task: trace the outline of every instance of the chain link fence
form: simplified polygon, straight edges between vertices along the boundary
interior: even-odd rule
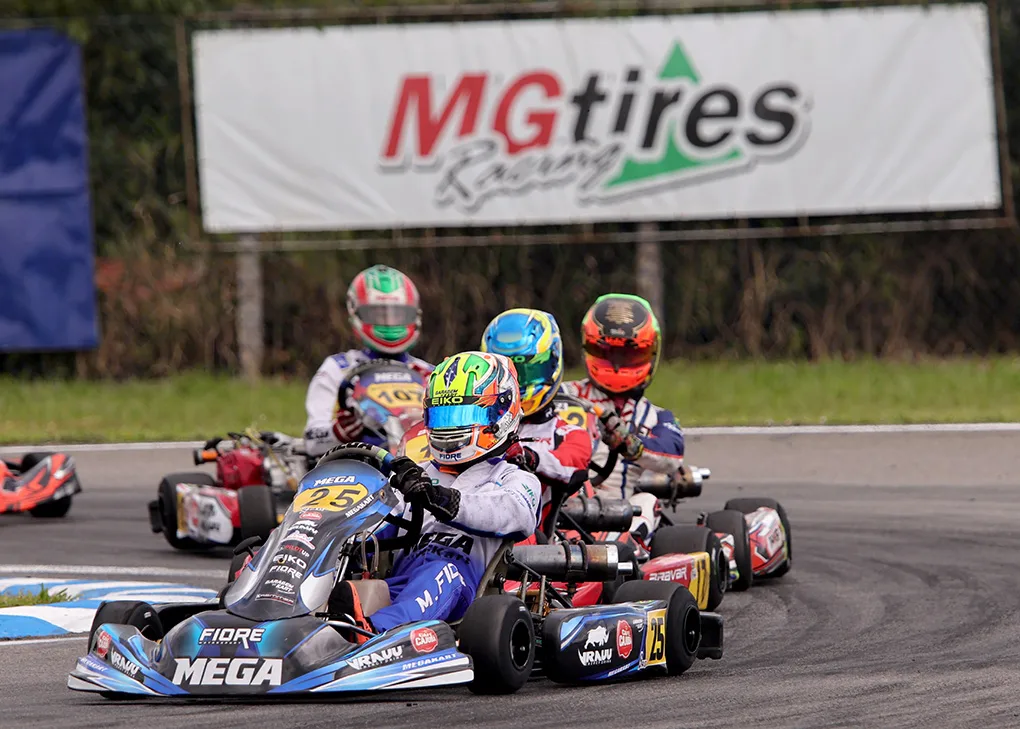
[[[900,216],[894,223],[879,216],[855,219],[751,221],[711,225],[682,223],[451,229],[323,236],[261,236],[257,256],[261,305],[255,321],[262,351],[256,364],[263,374],[309,374],[327,354],[353,345],[343,301],[347,285],[357,271],[373,263],[388,263],[410,274],[421,288],[425,321],[419,355],[434,360],[451,351],[475,346],[486,323],[506,307],[533,306],[552,311],[568,333],[576,329],[584,311],[597,295],[612,290],[651,293],[665,321],[666,356],[695,358],[827,358],[981,355],[1020,351],[1020,240],[1011,226],[1013,199],[1004,210],[989,216]],[[97,351],[75,355],[0,355],[0,372],[52,372],[60,366],[81,376],[160,376],[194,368],[231,372],[241,370],[238,274],[244,246],[230,238],[212,239],[199,235],[192,142],[188,39],[195,28],[450,19],[450,6],[409,2],[402,7],[362,2],[332,8],[327,22],[313,0],[299,3],[309,11],[279,13],[284,2],[251,3],[239,12],[233,3],[204,0],[134,0],[72,3],[18,0],[0,7],[0,28],[55,27],[82,43],[86,73],[102,343]],[[1010,150],[1020,150],[1020,6],[992,3],[995,37],[1001,41],[1002,87]],[[662,2],[562,3],[458,4],[457,18],[486,17],[627,15],[662,12]],[[790,7],[790,2],[719,2],[715,6]],[[579,358],[577,336],[566,336],[566,356],[574,364]],[[1015,153],[1007,168],[1010,183],[1017,172]],[[648,280],[661,273],[661,292]]]

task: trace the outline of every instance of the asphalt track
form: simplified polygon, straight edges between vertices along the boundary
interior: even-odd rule
[[[995,727],[1020,726],[1020,529],[1020,433],[758,436],[704,436],[689,444],[690,460],[714,470],[701,502],[681,509],[718,508],[730,496],[760,494],[780,498],[794,523],[795,569],[779,582],[725,597],[721,610],[727,617],[726,657],[719,662],[701,662],[684,677],[580,688],[563,688],[535,680],[513,697],[478,698],[459,688],[341,703],[284,705],[112,702],[65,689],[66,674],[84,647],[84,639],[0,646],[0,726],[254,727],[415,726],[450,727],[594,726],[639,727]],[[187,469],[188,454],[183,451],[75,453],[86,490],[64,523],[49,523],[20,516],[0,518],[0,567],[19,564],[128,566],[143,571],[146,566],[198,571],[188,581],[215,586],[228,556],[175,555],[147,526],[145,507],[162,472]]]

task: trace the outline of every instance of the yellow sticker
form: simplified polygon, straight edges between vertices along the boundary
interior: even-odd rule
[[[585,409],[576,405],[572,405],[558,411],[557,415],[566,422],[572,425],[583,428],[587,428],[587,413]]]
[[[324,487],[308,489],[296,495],[292,503],[292,510],[297,511],[308,508],[329,511],[344,511],[351,508],[369,495],[367,488],[359,483],[347,485]]]
[[[646,618],[645,665],[663,665],[666,661],[665,651],[666,641],[666,608],[648,611]]]
[[[367,391],[369,398],[387,408],[422,406],[424,394],[424,388],[416,383],[374,383],[368,386]]]

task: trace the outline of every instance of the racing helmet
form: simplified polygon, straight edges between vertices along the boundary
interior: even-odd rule
[[[559,390],[564,372],[562,349],[562,341],[557,323],[551,314],[534,309],[516,308],[501,313],[490,322],[482,335],[481,350],[507,356],[513,363],[517,372],[521,393],[523,415],[528,416],[540,411],[551,402]]]
[[[419,339],[421,322],[420,298],[416,286],[407,276],[395,269],[382,265],[377,265],[360,272],[350,284],[347,295],[347,309],[355,332],[367,347],[383,354],[400,354],[411,348]]]
[[[437,464],[460,468],[474,463],[482,459],[501,455],[510,444],[510,436],[517,432],[522,415],[520,389],[514,364],[505,356],[489,353],[469,351],[446,358],[438,365],[429,378],[424,401],[424,421],[431,456]]]
[[[599,297],[584,316],[581,331],[584,362],[590,379],[602,391],[615,394],[644,389],[650,384],[658,364],[661,347],[661,330],[649,302],[637,296],[626,294],[608,294]]]

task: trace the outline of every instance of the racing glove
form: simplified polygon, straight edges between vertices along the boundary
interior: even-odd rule
[[[357,441],[363,431],[364,427],[357,414],[353,411],[341,409],[338,413],[332,427],[333,435],[342,443],[348,443]]]
[[[610,406],[602,410],[599,417],[603,427],[602,440],[611,450],[618,449],[626,460],[636,460],[643,454],[644,446],[641,440],[619,416],[614,408]]]
[[[692,469],[684,463],[679,468],[674,476],[674,481],[680,485],[685,486],[691,486],[694,482],[694,475]]]
[[[526,446],[522,446],[522,452],[519,458],[520,464],[527,470],[533,473],[537,473],[539,462],[539,456],[536,451]]]
[[[392,466],[392,485],[403,494],[407,503],[418,505],[429,511],[441,522],[446,523],[451,521],[458,515],[461,495],[458,490],[436,484],[426,475],[423,469],[407,457],[395,459]]]

